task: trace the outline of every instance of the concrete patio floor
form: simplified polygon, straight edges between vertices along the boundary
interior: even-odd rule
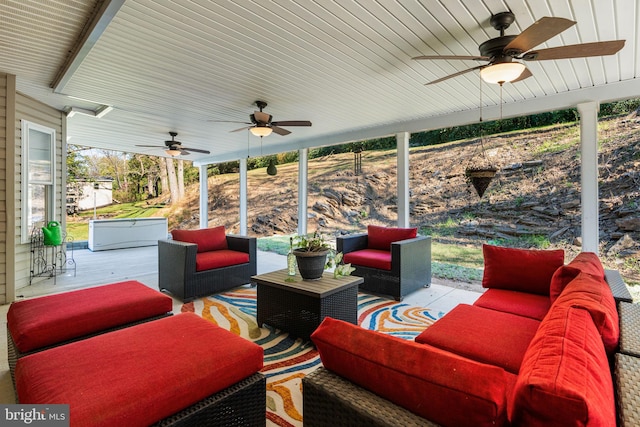
[[[54,278],[44,277],[34,278],[31,285],[17,290],[16,294],[18,299],[68,291],[81,288],[127,280],[137,280],[154,289],[158,289],[158,259],[156,246],[144,247],[93,252],[87,249],[75,250],[73,256],[76,267],[75,276],[71,270],[61,274]],[[426,307],[439,311],[446,312],[459,303],[466,303],[471,304],[479,297],[480,293],[447,286],[444,281],[434,278],[431,287],[419,290],[409,295],[402,301],[407,304]],[[270,252],[257,251],[257,272],[260,274],[284,268],[286,267],[286,257]],[[177,305],[180,301],[175,300]]]

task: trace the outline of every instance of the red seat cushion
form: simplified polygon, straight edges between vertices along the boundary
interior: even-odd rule
[[[514,426],[542,427],[591,426],[616,426],[616,416],[612,378],[606,354],[599,335],[588,312],[582,309],[554,304],[538,331],[525,355],[517,382],[513,397],[509,402],[509,410],[510,420]]]
[[[549,297],[541,295],[515,291],[499,289],[487,289],[473,305],[508,313],[516,314],[538,320],[542,320],[548,311],[551,305]]]
[[[244,252],[235,251],[233,250],[226,249],[222,250],[218,250],[196,254],[196,271],[203,271],[240,264],[247,263],[249,262],[249,254]]]
[[[530,250],[499,247],[500,246],[483,245],[484,264],[483,287],[513,290],[543,295],[549,295],[550,283],[554,272],[564,264],[564,253],[563,249],[553,250]]]
[[[472,361],[427,345],[420,344],[377,332],[364,329],[356,325],[327,317],[311,336],[317,348],[324,367],[402,407],[443,426],[500,426],[506,423],[505,415],[506,395],[511,391],[515,376],[498,367]]]
[[[226,238],[225,226],[219,226],[217,227],[194,230],[173,230],[171,233],[174,240],[197,244],[197,252],[205,252],[226,249],[228,248],[228,244]]]
[[[417,237],[417,228],[405,228],[383,227],[370,225],[367,227],[368,245],[368,249],[377,249],[387,251],[391,251],[391,243],[405,240]]]
[[[152,317],[158,316],[172,311],[172,298],[135,281],[126,281],[112,284],[46,296],[12,303],[7,314],[7,321],[9,330],[18,350],[23,353],[63,342]]]
[[[391,270],[392,259],[391,252],[387,250],[369,249],[365,249],[346,253],[343,257],[343,263],[350,263],[356,266],[362,266],[384,270]]]
[[[556,300],[555,305],[565,305],[571,307],[578,307],[584,309],[590,314],[595,325],[602,339],[603,344],[608,354],[613,354],[617,348],[620,334],[619,325],[619,318],[616,303],[610,288],[604,279],[600,279],[586,273],[582,272],[565,286],[564,290]]]
[[[587,273],[599,279],[605,280],[605,274],[604,269],[597,255],[592,252],[582,252],[575,257],[570,263],[565,266],[560,267],[554,274],[551,279],[550,292],[551,303],[555,301],[557,297],[561,294],[567,284],[577,276],[581,272]]]
[[[502,312],[464,304],[460,304],[415,338],[416,342],[430,345],[482,363],[498,366],[517,375],[524,355],[540,324],[537,320]]]
[[[263,352],[262,348],[192,313],[184,313],[116,331],[30,355],[18,360],[16,368],[17,393],[21,404],[47,404],[52,402],[69,404],[71,426],[123,426],[150,425],[242,380],[260,370],[263,365]]]

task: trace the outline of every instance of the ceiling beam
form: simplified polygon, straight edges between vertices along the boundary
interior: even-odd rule
[[[54,93],[60,93],[68,83],[100,37],[104,32],[123,4],[126,0],[105,0],[96,6],[93,14],[84,28],[75,46],[56,76],[51,86]]]

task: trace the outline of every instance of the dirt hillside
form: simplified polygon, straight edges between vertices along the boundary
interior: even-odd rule
[[[410,156],[410,191],[411,223],[441,242],[478,246],[485,242],[526,247],[533,241],[548,240],[553,248],[565,248],[569,260],[580,251],[580,158],[578,125],[559,125],[543,130],[513,133],[489,137],[482,140],[468,140],[436,146],[412,148]],[[364,230],[368,224],[394,225],[397,219],[396,198],[396,165],[395,150],[362,152],[362,173],[354,173],[354,153],[332,155],[309,161],[309,231],[318,229],[326,233],[345,233]],[[601,121],[599,133],[600,252],[607,267],[620,269],[628,281],[640,283],[640,120],[635,116]],[[248,179],[249,234],[257,237],[297,232],[297,164],[279,165],[276,177],[269,176],[264,169],[250,171]],[[239,232],[238,173],[209,178],[209,225],[224,225],[233,232]],[[183,205],[170,208],[170,227],[198,228],[198,185],[188,191],[189,198]],[[465,176],[465,168],[488,164],[499,170],[481,199]]]

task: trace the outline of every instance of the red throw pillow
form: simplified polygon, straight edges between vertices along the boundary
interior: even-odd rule
[[[608,360],[599,335],[589,314],[586,310],[554,304],[539,329],[526,352],[520,370],[512,397],[509,401],[509,417],[511,425],[532,427],[601,426],[616,426],[616,415],[613,386]]]
[[[551,280],[550,291],[550,297],[552,304],[563,291],[566,285],[574,279],[581,271],[600,279],[604,280],[605,276],[604,269],[597,255],[592,252],[582,252],[575,257],[569,264],[558,269],[554,274]]]
[[[488,288],[506,289],[543,295],[549,295],[551,279],[556,270],[564,264],[564,250],[560,249],[554,250],[529,250],[494,246],[483,244],[484,266],[483,287]]]
[[[391,243],[414,238],[417,236],[417,228],[400,228],[384,227],[369,225],[367,229],[368,239],[368,249],[376,249],[390,251],[391,249]]]
[[[198,248],[197,252],[205,252],[226,249],[228,248],[225,229],[224,225],[216,227],[196,230],[174,230],[171,232],[174,240],[197,244]]]
[[[571,307],[581,308],[589,312],[596,327],[601,336],[606,351],[610,355],[614,353],[618,345],[620,332],[619,327],[619,320],[616,303],[609,287],[604,278],[600,279],[584,272],[580,272],[575,278],[567,284],[562,293],[556,300],[555,305],[565,305]]]

